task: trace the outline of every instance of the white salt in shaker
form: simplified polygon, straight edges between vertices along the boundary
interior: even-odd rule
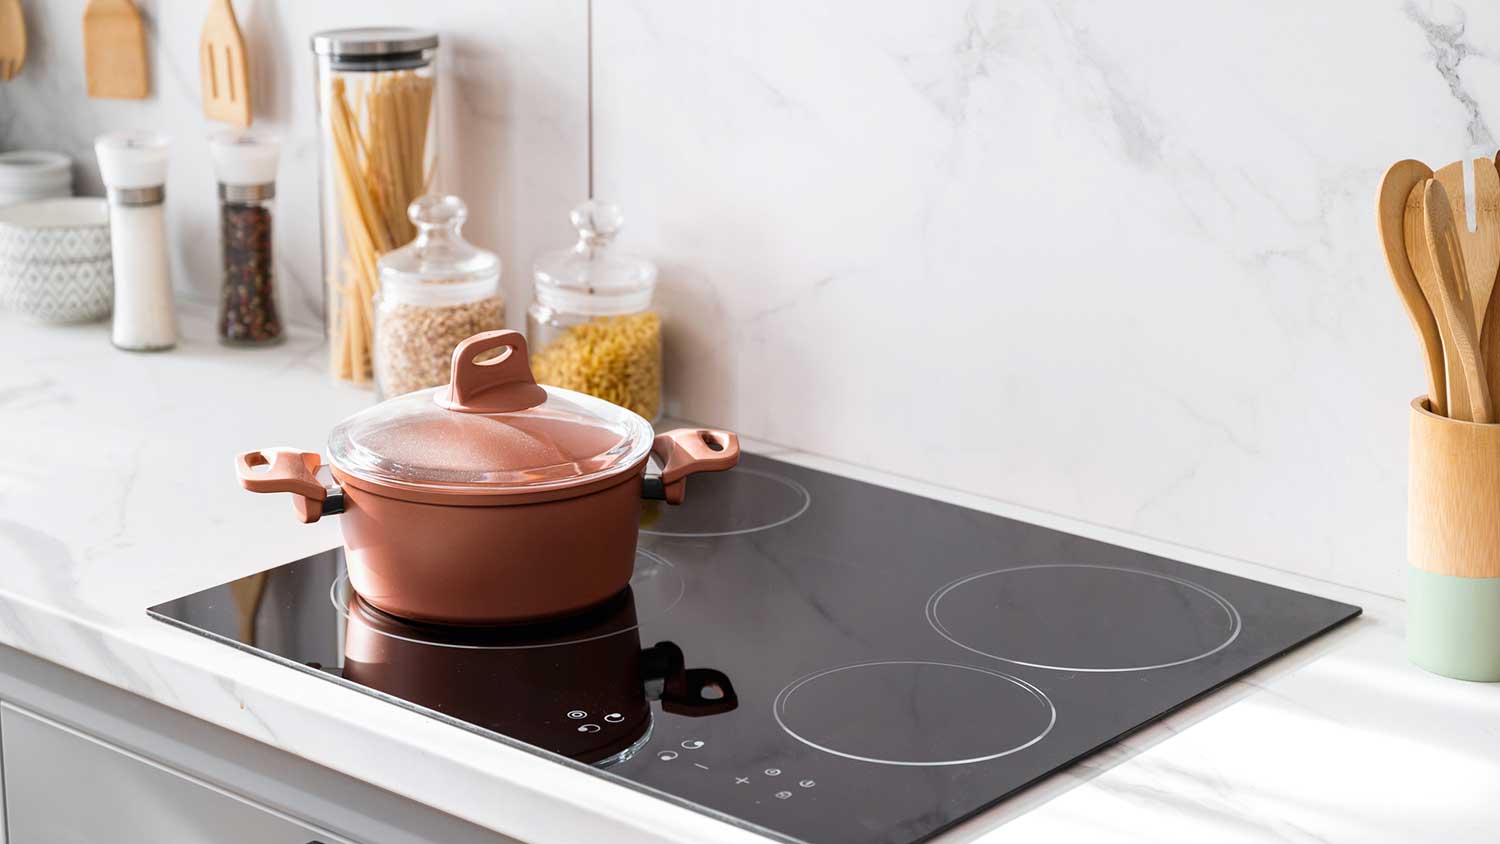
[[[164,206],[164,187],[168,146],[167,137],[153,133],[129,131],[106,134],[96,139],[95,150],[108,195],[115,294],[112,341],[118,348],[135,351],[166,350],[176,345],[177,335],[168,262]]]

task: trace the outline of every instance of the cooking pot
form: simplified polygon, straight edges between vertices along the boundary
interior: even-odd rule
[[[630,588],[600,606],[560,620],[529,625],[443,627],[400,620],[372,607],[356,594],[349,599],[342,672],[346,679],[585,763],[607,765],[628,758],[649,739],[652,720],[651,700],[659,700],[667,712],[694,717],[728,712],[738,705],[729,677],[711,668],[685,668],[682,650],[669,640],[642,650]]]
[[[318,478],[323,458],[312,452],[259,450],[239,454],[235,463],[240,484],[251,492],[288,492],[303,523],[341,513],[350,583],[375,608],[404,618],[451,624],[501,624],[527,622],[580,612],[623,591],[633,570],[641,498],[681,503],[689,474],[729,469],[738,462],[738,438],[730,432],[684,428],[654,436],[649,422],[625,408],[574,391],[534,383],[522,333],[492,330],[464,340],[453,352],[451,384],[394,397],[345,419],[331,431],[328,443],[330,484]]]

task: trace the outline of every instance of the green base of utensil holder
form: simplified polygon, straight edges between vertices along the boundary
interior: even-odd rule
[[[1407,627],[1407,654],[1411,662],[1433,673],[1462,680],[1492,682],[1500,681],[1500,578],[1472,578],[1438,574],[1408,566]]]

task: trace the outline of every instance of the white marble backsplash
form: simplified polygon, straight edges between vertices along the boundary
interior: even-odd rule
[[[1407,401],[1423,389],[1418,348],[1384,268],[1373,223],[1374,190],[1385,167],[1402,157],[1451,162],[1471,143],[1493,143],[1489,122],[1500,116],[1500,7],[1485,3],[1105,2],[757,3],[647,0],[594,4],[594,139],[595,192],[627,201],[635,246],[662,256],[670,307],[670,412],[732,424],[756,436],[873,467],[1394,595],[1403,593]]]
[[[764,2],[451,0],[440,3],[237,0],[256,69],[259,123],[287,135],[278,227],[279,269],[296,317],[309,318],[319,295],[311,31],[377,22],[429,25],[443,34],[443,176],[472,205],[472,239],[502,253],[512,325],[521,325],[533,256],[569,240],[566,211],[588,188],[625,206],[625,243],[660,260],[669,330],[668,412],[731,427],[763,440],[1145,535],[1399,596],[1403,590],[1406,403],[1423,385],[1417,347],[1383,267],[1373,223],[1374,187],[1387,164],[1408,156],[1445,164],[1473,143],[1491,144],[1500,104],[1500,6],[1400,0],[1215,4],[1177,2]],[[214,193],[197,90],[196,55],[202,3],[142,0],[153,29],[153,99],[142,104],[84,99],[79,24],[84,1],[25,1],[34,52],[22,78],[0,86],[0,148],[59,147],[82,159],[80,186],[97,190],[88,144],[98,132],[128,126],[159,126],[179,137],[169,188],[179,287],[205,300],[217,291]]]

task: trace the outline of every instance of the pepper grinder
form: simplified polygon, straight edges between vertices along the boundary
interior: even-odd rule
[[[116,347],[131,351],[159,351],[175,347],[177,335],[167,251],[164,203],[168,139],[161,134],[128,131],[107,134],[96,139],[95,151],[107,191],[115,293],[112,340]]]

